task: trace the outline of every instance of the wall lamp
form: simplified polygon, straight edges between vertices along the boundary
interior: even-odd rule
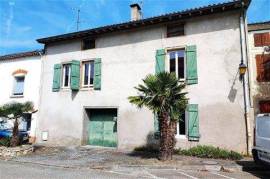
[[[239,72],[240,76],[242,76],[246,73],[247,67],[242,61],[239,65]]]

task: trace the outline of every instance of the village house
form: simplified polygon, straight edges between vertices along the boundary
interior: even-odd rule
[[[189,103],[186,112],[183,116],[185,120],[177,124],[177,147],[188,148],[199,144],[212,145],[245,153],[251,147],[251,129],[249,124],[251,119],[249,115],[248,80],[242,81],[247,77],[247,73],[239,76],[239,64],[245,65],[247,61],[246,42],[246,11],[250,1],[235,0],[228,2],[171,13],[145,19],[141,18],[141,7],[137,4],[131,5],[131,21],[124,23],[110,25],[82,31],[44,38],[38,39],[37,42],[44,44],[44,54],[42,58],[42,67],[40,99],[40,104],[38,113],[39,119],[37,125],[37,143],[48,145],[87,145],[113,147],[120,149],[129,149],[155,141],[155,133],[158,129],[153,113],[146,108],[138,109],[128,101],[127,97],[138,94],[134,88],[138,85],[147,74],[154,74],[162,71],[175,72],[179,80],[187,84],[186,89],[188,93]]]
[[[249,59],[250,85],[252,100],[252,106],[254,109],[254,115],[261,113],[270,113],[270,21],[266,22],[248,24]]]
[[[41,57],[42,51],[38,50],[34,51],[24,52],[18,53],[5,55],[0,57],[0,84],[1,88],[0,97],[0,105],[3,105],[7,103],[14,102],[24,102],[29,101],[33,102],[35,110],[38,110],[39,102],[40,79],[41,71]],[[37,112],[32,114],[24,115],[25,121],[21,121],[20,128],[21,130],[25,130],[29,131],[30,138],[30,142],[34,142],[36,134],[35,132],[36,126],[37,116]],[[11,121],[7,121],[7,125],[13,126]]]

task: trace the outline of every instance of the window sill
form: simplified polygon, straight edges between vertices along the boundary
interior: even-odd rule
[[[10,98],[23,98],[25,96],[23,95],[11,95]]]
[[[81,86],[80,91],[90,91],[94,90],[94,87],[92,86],[88,86],[90,87],[82,87]]]
[[[183,140],[187,139],[186,135],[175,135],[175,138],[178,139],[185,139]]]

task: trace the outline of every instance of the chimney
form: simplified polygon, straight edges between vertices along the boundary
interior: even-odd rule
[[[135,3],[130,5],[131,9],[131,21],[133,21],[140,20],[142,16],[141,11],[141,6],[140,8],[139,4]]]

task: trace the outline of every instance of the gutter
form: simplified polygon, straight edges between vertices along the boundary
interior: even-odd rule
[[[251,151],[251,139],[252,135],[251,134],[250,115],[249,113],[250,105],[249,84],[249,75],[248,69],[249,71],[248,64],[248,57],[247,40],[246,21],[245,16],[246,18],[246,10],[247,9],[243,8],[243,1],[242,3],[242,9],[240,15],[239,21],[240,35],[241,55],[241,63],[246,64],[247,66],[247,71],[244,76],[243,74],[242,83],[243,87],[244,107],[244,115],[246,127],[246,143],[247,147],[246,152],[247,150],[247,155],[250,155]]]

